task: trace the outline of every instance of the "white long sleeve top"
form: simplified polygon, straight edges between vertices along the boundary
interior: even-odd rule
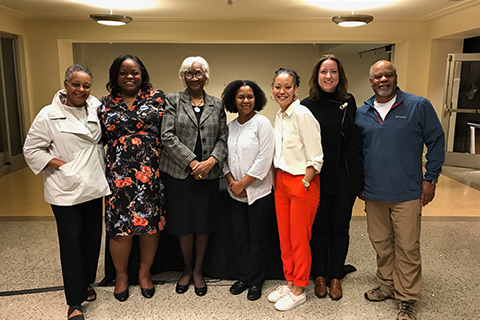
[[[229,189],[230,196],[235,199],[242,202],[246,202],[250,205],[259,199],[271,193],[274,182],[273,157],[274,153],[274,130],[269,120],[263,115],[257,114],[244,124],[240,124],[236,118],[228,124],[229,133],[228,140],[228,157],[223,169],[225,175],[230,172],[235,180],[239,181],[247,174],[257,179],[246,187],[247,198],[239,198],[233,195]]]
[[[275,150],[274,163],[275,167],[294,175],[305,175],[307,167],[311,166],[315,169],[316,173],[319,173],[323,164],[323,152],[321,142],[320,126],[308,108],[300,104],[300,100],[295,100],[283,113],[281,109],[277,112],[275,122]]]

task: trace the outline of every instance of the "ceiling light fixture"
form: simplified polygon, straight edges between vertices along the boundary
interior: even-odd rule
[[[344,15],[336,16],[332,17],[332,21],[340,26],[345,27],[356,27],[365,25],[373,21],[374,17],[370,15],[366,15],[356,14],[355,15],[353,11],[351,15]]]
[[[103,25],[112,26],[122,26],[127,24],[133,21],[132,17],[123,15],[114,14],[112,13],[112,9],[110,9],[110,14],[91,14],[90,17],[92,19],[98,23]]]

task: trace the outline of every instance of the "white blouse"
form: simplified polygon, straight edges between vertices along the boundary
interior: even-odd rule
[[[299,100],[295,100],[283,113],[281,109],[276,113],[275,126],[275,150],[274,163],[275,167],[294,175],[305,175],[307,167],[312,166],[318,174],[323,164],[323,151],[321,143],[320,125],[314,117],[308,108],[300,104]]]
[[[274,182],[273,155],[274,155],[274,131],[270,122],[265,116],[257,114],[244,124],[240,124],[236,118],[228,124],[229,133],[228,140],[228,157],[223,169],[224,175],[230,172],[235,180],[239,181],[247,174],[257,179],[246,187],[247,198],[239,198],[233,195],[229,189],[230,196],[235,199],[242,202],[248,202],[249,206],[257,200],[271,193]]]

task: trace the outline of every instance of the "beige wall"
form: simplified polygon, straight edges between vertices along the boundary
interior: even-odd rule
[[[50,102],[53,94],[62,84],[62,75],[64,68],[73,62],[71,43],[105,43],[114,42],[161,43],[165,44],[182,43],[204,43],[215,44],[238,43],[301,44],[324,43],[396,43],[394,61],[398,66],[399,84],[404,90],[425,96],[433,101],[436,108],[440,114],[441,102],[438,98],[443,89],[442,76],[446,66],[443,59],[450,50],[461,51],[461,39],[466,36],[480,36],[480,3],[465,9],[433,20],[421,22],[398,22],[376,21],[366,26],[358,28],[341,28],[330,22],[261,21],[245,22],[216,21],[212,22],[166,21],[136,21],[124,27],[116,28],[101,26],[89,21],[24,20],[5,12],[0,12],[0,31],[20,35],[24,46],[24,92],[28,93],[26,97],[27,114],[30,114],[30,121],[42,106]],[[222,64],[212,69],[218,82],[207,89],[211,92],[218,94],[221,84],[231,79],[223,78],[224,70],[233,73],[237,65],[230,60],[230,55],[219,51],[219,56],[224,55]],[[258,69],[259,82],[265,89],[269,84],[267,80],[283,56],[283,52],[269,52],[271,58],[266,62],[265,75]],[[176,71],[182,57],[172,56],[167,52],[158,55],[166,55],[175,62],[169,70]],[[234,52],[233,54],[246,64],[248,59],[257,55],[248,53],[242,54]],[[180,89],[179,85],[159,82],[158,87]],[[308,56],[302,56],[302,63],[313,65]],[[252,78],[252,74],[240,73],[245,70],[240,66],[239,76]],[[295,67],[297,57],[289,55],[292,63],[287,66]],[[304,74],[301,91],[305,89],[308,76]],[[347,70],[350,80],[354,76],[348,71],[355,68],[350,65]],[[95,83],[96,89],[103,86],[103,83]],[[357,85],[351,80],[352,89]],[[112,57],[109,57],[107,65],[111,63]],[[356,97],[359,102],[364,98]],[[148,64],[149,69],[155,66]]]
[[[308,96],[308,81],[312,68],[315,63],[324,52],[319,52],[319,47],[307,44],[152,44],[90,44],[85,43],[75,45],[75,52],[76,62],[88,65],[94,75],[95,82],[91,93],[99,97],[106,94],[105,84],[108,80],[108,70],[114,58],[125,53],[137,55],[147,67],[153,85],[167,93],[184,90],[178,77],[178,70],[183,59],[190,55],[201,55],[209,62],[211,69],[211,80],[206,89],[208,93],[220,97],[225,86],[231,81],[237,79],[248,79],[257,82],[269,98],[273,73],[280,67],[296,69],[302,79],[298,92],[300,100]],[[368,80],[368,69],[370,65],[379,59],[387,59],[387,54],[379,52],[378,55],[366,54],[360,58],[358,54],[337,54],[344,63],[351,85],[351,91],[360,103],[372,94]],[[268,99],[268,104],[262,112],[273,122],[278,106],[272,99]],[[236,115],[228,115],[229,120],[233,119]],[[332,49],[329,53],[337,53]]]
[[[89,21],[75,21],[71,22],[35,20],[26,22],[31,41],[30,46],[33,54],[30,63],[37,67],[31,70],[32,78],[41,79],[41,85],[34,86],[32,99],[37,103],[32,109],[33,113],[51,100],[52,92],[58,89],[62,82],[60,75],[65,68],[74,61],[68,48],[70,43],[129,43],[185,43],[185,49],[189,44],[268,43],[286,44],[339,43],[395,43],[402,48],[409,48],[396,54],[403,63],[399,69],[400,83],[403,89],[419,94],[426,94],[428,66],[410,60],[411,55],[422,61],[428,61],[429,53],[429,42],[419,41],[415,35],[427,33],[426,22],[404,23],[393,23],[381,22],[354,29],[341,28],[330,22],[282,22],[279,29],[279,23],[273,21],[244,23],[238,22],[135,22],[124,27],[116,28],[101,26]],[[257,61],[265,66],[255,69],[255,73],[242,73],[247,78],[258,78],[261,86],[268,89],[273,70],[280,66],[295,68],[301,72],[303,83],[300,89],[300,97],[305,97],[308,91],[307,82],[310,70],[318,55],[315,50],[302,52],[293,49],[286,53],[280,50],[268,51],[266,58]],[[208,51],[214,49],[213,53],[218,56],[218,67],[212,63],[212,70],[217,76],[208,89],[212,94],[219,95],[225,83],[234,78],[235,72],[250,70],[246,66],[260,54],[256,52],[237,52],[220,49],[214,46],[206,46],[201,50],[208,60]],[[185,54],[158,52],[158,56],[175,61],[161,72],[176,75],[180,61],[187,55],[196,54],[193,50],[184,50]],[[102,52],[94,52],[107,68],[114,57]],[[168,92],[181,89],[164,83],[154,84]],[[371,93],[363,89],[358,99],[360,103]],[[414,76],[410,76],[408,70],[419,65],[419,69]],[[103,85],[102,81],[97,81],[95,92]],[[51,76],[47,78],[44,74],[58,74],[58,77]],[[145,56],[145,52],[137,51],[140,57]],[[148,63],[149,70],[156,66],[152,63]],[[356,87],[355,81],[351,81],[352,88]],[[156,52],[149,52],[152,56]]]

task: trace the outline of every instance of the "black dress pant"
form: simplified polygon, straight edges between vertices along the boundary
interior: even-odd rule
[[[101,242],[102,224],[102,198],[98,198],[87,202],[71,206],[63,206],[51,205],[57,224],[57,228],[60,247],[60,254],[65,294],[68,305],[80,305],[87,297],[87,286],[95,282]]]
[[[234,258],[238,279],[246,284],[250,287],[254,285],[261,286],[265,279],[267,264],[266,258],[267,254],[266,250],[269,237],[271,220],[274,216],[274,194],[273,192],[259,199],[258,199],[251,205],[230,199],[230,209],[235,253]]]
[[[349,245],[349,232],[352,209],[357,196],[343,193],[327,194],[321,192],[319,205],[312,229],[311,249],[312,253],[312,264],[311,275],[315,277],[322,276],[331,279],[341,279],[345,276],[344,267]]]

